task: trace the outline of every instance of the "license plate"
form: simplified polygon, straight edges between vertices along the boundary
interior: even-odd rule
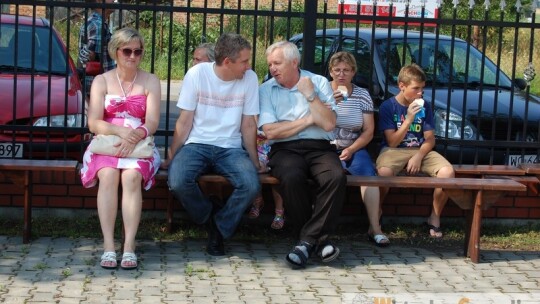
[[[510,155],[508,160],[508,164],[512,166],[517,166],[522,163],[527,163],[525,164],[533,163],[537,163],[539,162],[538,155]]]
[[[14,158],[12,157],[18,158],[22,158],[23,156],[23,144],[18,143],[14,144],[10,143],[0,143],[0,158]]]

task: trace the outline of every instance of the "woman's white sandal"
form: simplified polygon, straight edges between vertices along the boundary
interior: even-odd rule
[[[105,269],[116,269],[117,267],[117,257],[115,252],[109,252],[104,252],[101,257],[100,266]]]
[[[134,253],[130,252],[124,252],[122,257],[122,261],[121,262],[120,267],[125,270],[129,270],[134,269],[138,267],[137,257]]]

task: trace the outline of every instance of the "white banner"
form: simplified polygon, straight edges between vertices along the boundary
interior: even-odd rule
[[[425,2],[424,18],[438,18],[438,0],[412,0],[408,1],[396,0],[391,1],[385,0],[376,0],[376,16],[406,17],[406,6],[409,1],[409,6],[408,17],[418,18],[422,18],[422,2]],[[342,5],[342,0],[337,0],[338,4],[338,13],[344,12],[342,13],[349,15],[358,15],[358,0],[345,0]],[[360,11],[359,15],[373,15],[373,0],[360,0]],[[390,1],[393,5],[391,13],[390,11]]]

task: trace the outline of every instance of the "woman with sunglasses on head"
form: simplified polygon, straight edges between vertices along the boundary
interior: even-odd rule
[[[329,61],[329,69],[332,79],[331,84],[338,109],[336,127],[334,131],[335,139],[334,143],[337,148],[342,165],[348,173],[353,175],[372,176],[377,174],[366,148],[373,137],[375,128],[373,103],[368,91],[355,85],[352,81],[357,69],[356,61],[353,55],[347,52],[336,52]],[[380,247],[389,245],[390,241],[382,231],[379,223],[380,211],[380,195],[378,187],[367,187],[361,186],[361,196],[365,205],[370,225],[368,231],[368,238]]]
[[[135,158],[129,157],[138,142],[154,134],[159,125],[161,88],[159,79],[153,74],[138,69],[144,50],[144,40],[137,30],[130,28],[122,28],[114,33],[108,46],[109,54],[117,63],[117,67],[96,77],[92,83],[88,113],[88,127],[93,134],[116,135],[121,138],[121,142],[113,147],[113,155],[94,154],[87,149],[84,155],[81,179],[84,187],[93,187],[99,182],[97,197],[98,212],[104,240],[104,250],[100,265],[104,268],[117,268],[117,260],[114,239],[114,230],[118,207],[119,185],[121,183],[122,216],[125,233],[124,251],[120,265],[122,269],[132,269],[137,267],[137,258],[135,254],[135,239],[141,215],[142,205],[142,188],[148,191],[155,183],[155,177],[161,161],[158,150],[154,147],[152,156],[148,158]]]

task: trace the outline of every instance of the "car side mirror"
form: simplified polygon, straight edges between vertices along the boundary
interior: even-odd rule
[[[523,79],[519,78],[517,78],[514,80],[514,84],[521,90],[524,90],[527,86],[527,82]]]

